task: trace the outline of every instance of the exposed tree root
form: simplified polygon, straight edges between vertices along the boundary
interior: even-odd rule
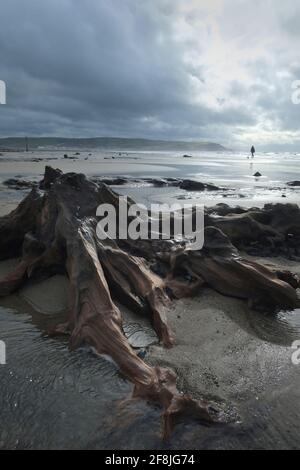
[[[118,207],[118,196],[104,184],[97,185],[80,174],[63,174],[59,171],[47,168],[42,185],[46,192],[42,195],[34,188],[14,212],[0,219],[0,259],[7,259],[22,253],[21,261],[13,273],[0,281],[0,296],[8,295],[20,287],[29,277],[45,275],[65,271],[69,277],[71,288],[69,319],[67,325],[58,326],[57,332],[69,332],[71,349],[87,343],[99,353],[111,356],[125,376],[135,384],[134,396],[143,398],[163,406],[163,436],[168,437],[177,421],[182,417],[190,415],[205,422],[219,422],[220,416],[209,404],[181,394],[176,387],[176,375],[172,370],[156,367],[151,367],[138,357],[123,334],[121,314],[115,303],[115,299],[142,315],[148,315],[159,338],[165,346],[170,347],[174,340],[167,323],[167,313],[172,297],[178,298],[197,294],[205,283],[223,294],[245,299],[255,307],[262,305],[273,311],[277,308],[295,308],[298,304],[295,285],[288,273],[279,275],[256,263],[242,259],[228,238],[218,227],[205,228],[205,246],[200,252],[190,251],[182,245],[172,244],[172,250],[166,250],[167,242],[157,241],[150,242],[137,241],[99,240],[96,235],[96,211],[99,204],[108,203]],[[161,276],[154,273],[161,271]]]
[[[219,204],[211,208],[207,217],[206,225],[213,225],[218,228],[229,237],[232,243],[239,248],[255,255],[265,256],[276,256],[280,254],[299,260],[300,252],[300,209],[298,205],[294,204],[266,204],[263,209],[254,208],[250,209],[243,209],[239,207],[231,208],[225,204]],[[213,217],[217,213],[220,217]]]

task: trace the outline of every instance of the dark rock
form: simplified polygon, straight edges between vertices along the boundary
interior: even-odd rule
[[[165,179],[169,182],[177,183],[176,182],[179,184],[182,180],[178,180],[180,179],[173,177],[169,177]]]
[[[147,178],[143,181],[145,181],[149,183],[153,184],[153,186],[157,187],[161,187],[168,186],[169,184],[167,180],[159,178]]]
[[[259,172],[257,172],[252,176],[256,177],[260,177],[263,175]]]
[[[30,189],[37,186],[37,183],[20,179],[12,178],[3,182],[4,185],[9,187],[13,189],[20,190]]]
[[[112,185],[117,186],[123,185],[128,183],[128,180],[125,178],[119,177],[111,178],[107,178],[95,177],[91,179],[96,183],[103,183],[110,186]]]
[[[39,187],[41,189],[50,189],[51,185],[62,175],[62,171],[59,169],[55,169],[49,166],[46,166],[45,169],[44,179],[40,182]]]
[[[206,191],[204,190],[211,191],[216,191],[222,189],[210,183],[204,183],[192,180],[183,180],[179,185],[180,188],[185,190],[194,191]]]
[[[166,178],[167,183],[168,181],[168,186],[175,187],[179,187],[182,182],[182,180],[181,179],[173,178]]]
[[[184,153],[183,158],[192,158],[192,156],[187,154],[185,154]]]
[[[295,180],[297,181],[292,181],[287,183],[288,186],[295,187],[300,186],[300,181],[299,181]]]
[[[108,185],[115,185],[117,186],[126,184],[129,181],[125,178],[117,177],[118,178],[106,179],[101,179],[101,183],[102,182]]]

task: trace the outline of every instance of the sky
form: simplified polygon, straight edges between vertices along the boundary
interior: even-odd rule
[[[253,144],[266,151],[280,150],[300,151],[300,105],[292,102],[292,83],[300,78],[300,0],[25,0],[1,0],[0,57],[0,80],[5,81],[7,90],[7,105],[0,105],[0,136],[25,136],[95,137],[104,136],[137,137],[172,140],[201,140],[217,142],[231,148],[248,148]]]

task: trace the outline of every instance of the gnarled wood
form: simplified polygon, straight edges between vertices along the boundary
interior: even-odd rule
[[[62,270],[67,272],[71,286],[69,322],[57,331],[69,333],[72,349],[84,344],[92,346],[98,353],[111,356],[124,375],[135,384],[134,395],[159,404],[164,408],[163,418],[164,436],[168,436],[176,422],[184,416],[189,415],[206,422],[218,421],[220,417],[209,404],[181,394],[177,390],[175,373],[167,369],[147,365],[131,348],[123,332],[121,314],[114,300],[119,301],[138,313],[149,316],[158,335],[165,346],[170,347],[174,340],[167,323],[167,313],[172,296],[177,298],[197,294],[203,285],[207,284],[223,294],[246,299],[255,307],[260,306],[274,310],[278,308],[293,308],[298,305],[296,290],[288,275],[279,275],[256,263],[242,259],[228,237],[217,226],[205,228],[205,244],[202,251],[191,251],[183,245],[164,241],[99,240],[96,234],[96,210],[99,205],[105,203],[118,207],[118,195],[104,184],[95,184],[83,175],[72,173],[66,174],[47,169],[41,188],[46,190],[44,194],[33,189],[15,211],[0,220],[0,260],[11,257],[23,250],[23,256],[16,270],[0,282],[0,295],[6,295],[17,289],[31,276]],[[222,219],[218,224],[226,225]],[[128,198],[128,205],[133,203]]]

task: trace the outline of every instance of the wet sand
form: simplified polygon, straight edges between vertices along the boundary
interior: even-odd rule
[[[149,363],[171,367],[178,373],[179,389],[196,397],[212,399],[238,418],[231,425],[207,428],[195,423],[186,423],[178,427],[172,440],[164,445],[168,448],[292,448],[300,445],[298,426],[300,414],[300,394],[299,390],[300,368],[291,363],[291,342],[300,337],[300,311],[285,315],[285,319],[268,317],[250,310],[245,302],[224,296],[205,288],[196,298],[177,301],[167,317],[176,336],[176,345],[168,351],[159,345],[147,319],[142,319],[123,308],[124,329],[134,347],[149,347],[145,360]],[[113,365],[87,351],[68,352],[66,339],[49,339],[43,336],[47,329],[65,318],[68,294],[68,280],[60,276],[55,276],[47,280],[27,285],[17,294],[1,301],[1,333],[5,332],[10,355],[15,358],[22,356],[23,374],[15,375],[20,366],[10,361],[2,376],[2,385],[8,400],[1,400],[1,408],[5,417],[13,406],[9,424],[0,431],[0,447],[27,447],[42,448],[51,447],[110,448],[114,445],[118,448],[161,448],[157,412],[145,403],[115,402],[107,415],[107,408],[112,396],[125,399],[132,386],[122,381]],[[53,428],[68,426],[75,421],[82,434],[67,436],[60,430],[61,444],[56,441],[53,431],[45,428],[42,399],[33,399],[40,387],[37,378],[42,376],[44,391],[49,398],[61,394],[49,409]],[[94,402],[97,396],[98,414],[105,423],[102,432],[96,431],[91,416],[91,394]],[[80,376],[71,395],[69,387],[77,375],[74,368],[80,368],[86,380],[100,383],[86,389]],[[82,406],[80,419],[70,403],[71,396],[76,402],[86,400]],[[11,270],[16,261],[0,263],[1,276]],[[24,434],[33,418],[35,433],[29,431],[30,443]],[[131,443],[124,444],[125,434],[129,433]],[[143,440],[139,434],[143,430],[147,439]],[[69,394],[66,404],[60,401]],[[11,433],[17,438],[14,446]],[[276,258],[266,262],[276,264]],[[281,260],[281,264],[289,265],[287,261]],[[295,263],[292,269],[297,270]]]
[[[166,364],[176,369],[180,378],[182,390],[193,393],[193,395],[205,397],[209,396],[235,403],[239,403],[254,398],[262,399],[265,393],[270,393],[274,386],[288,386],[294,374],[300,378],[300,370],[293,366],[291,360],[291,344],[300,334],[300,323],[296,323],[294,317],[300,318],[300,312],[285,313],[286,323],[281,322],[279,318],[273,317],[272,322],[273,333],[263,329],[266,325],[264,315],[251,311],[245,302],[223,296],[209,289],[204,289],[197,298],[176,302],[176,306],[169,316],[169,320],[176,337],[176,345],[169,352],[158,346],[151,346],[149,360],[153,363]],[[260,324],[261,332],[256,328],[255,323]],[[281,344],[277,343],[276,338],[281,338]]]

